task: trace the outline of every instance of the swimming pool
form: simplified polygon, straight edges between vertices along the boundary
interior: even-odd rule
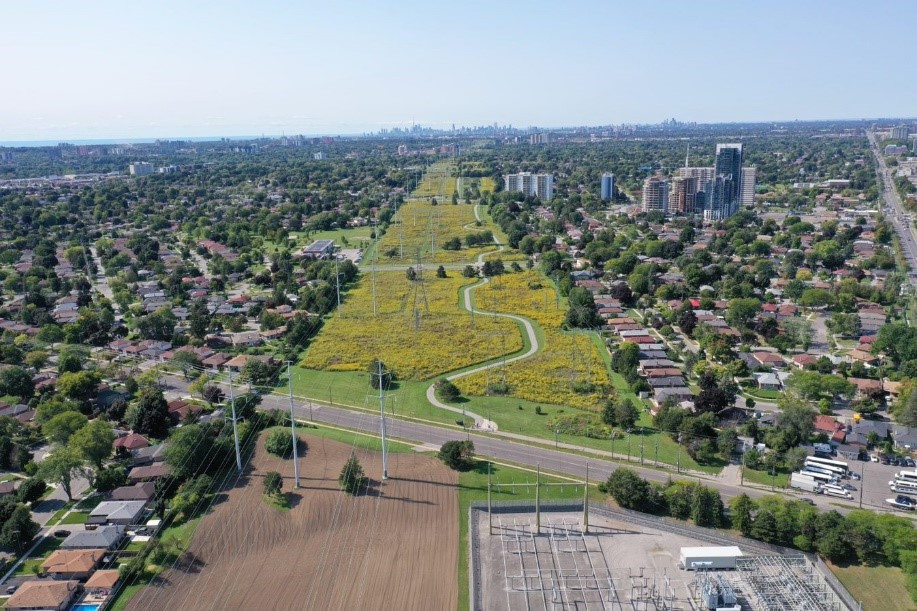
[[[101,604],[97,603],[80,603],[71,608],[71,611],[96,611],[100,608]]]

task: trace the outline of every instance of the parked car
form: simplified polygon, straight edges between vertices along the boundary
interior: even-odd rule
[[[10,595],[16,592],[18,586],[14,585],[7,587],[5,591],[7,595]]]
[[[859,473],[855,472],[850,472],[850,478],[853,480],[857,480],[857,481],[861,479],[861,475]]]
[[[55,537],[63,538],[68,537],[71,533],[71,531],[62,529],[58,530],[57,530],[53,533]]]

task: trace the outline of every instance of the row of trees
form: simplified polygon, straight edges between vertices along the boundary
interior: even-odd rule
[[[610,495],[623,508],[694,521],[699,526],[731,528],[739,531],[742,535],[770,543],[818,553],[832,562],[845,563],[881,564],[902,567],[909,575],[909,583],[917,600],[917,538],[917,531],[909,519],[870,511],[853,511],[845,516],[835,511],[823,512],[808,504],[778,496],[768,496],[754,501],[744,493],[730,500],[728,518],[719,493],[715,490],[694,482],[680,481],[663,484],[650,483],[629,469],[619,467],[599,489]]]

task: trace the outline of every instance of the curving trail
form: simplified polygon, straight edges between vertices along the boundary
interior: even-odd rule
[[[447,380],[452,381],[485,370],[501,366],[505,363],[515,362],[532,356],[538,352],[541,348],[535,329],[535,323],[528,319],[518,315],[485,311],[474,308],[470,294],[473,290],[490,282],[490,278],[484,278],[481,282],[462,288],[463,295],[462,304],[466,310],[479,314],[510,319],[523,325],[529,342],[529,349],[524,353],[505,360],[498,358],[488,363],[450,375],[446,376]],[[497,426],[495,422],[487,420],[481,415],[446,404],[439,400],[435,395],[435,383],[429,386],[426,392],[426,396],[429,402],[436,407],[474,418],[475,424],[473,428],[491,432],[497,432]]]

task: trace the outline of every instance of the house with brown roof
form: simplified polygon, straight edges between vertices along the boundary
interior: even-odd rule
[[[128,482],[135,483],[149,481],[155,481],[171,472],[171,467],[162,463],[157,463],[152,465],[135,467],[128,473]]]
[[[106,553],[106,549],[58,549],[53,552],[41,565],[43,571],[54,579],[59,580],[67,580],[71,579],[81,581],[87,579],[97,567]]]
[[[21,585],[17,591],[7,600],[5,608],[8,611],[45,610],[54,611],[62,611],[68,607],[78,592],[79,582],[75,580],[61,581],[44,580],[42,581],[27,581]]]
[[[803,370],[807,365],[814,365],[819,361],[816,357],[810,354],[799,354],[794,356],[792,360],[794,365]]]
[[[149,441],[142,435],[135,433],[131,433],[127,435],[116,439],[113,444],[116,452],[120,450],[127,452],[132,452],[135,450],[147,447],[150,445]]]
[[[114,588],[120,578],[120,572],[116,569],[111,569],[107,570],[99,570],[92,574],[86,582],[84,586],[87,593],[87,600],[98,600],[107,598],[111,595]]]
[[[110,494],[110,499],[114,501],[147,501],[152,498],[155,493],[155,484],[152,482],[142,482],[127,486],[122,486],[113,490]]]
[[[881,380],[876,380],[864,378],[859,378],[849,377],[848,381],[856,386],[858,397],[864,397],[883,393],[883,386]]]

